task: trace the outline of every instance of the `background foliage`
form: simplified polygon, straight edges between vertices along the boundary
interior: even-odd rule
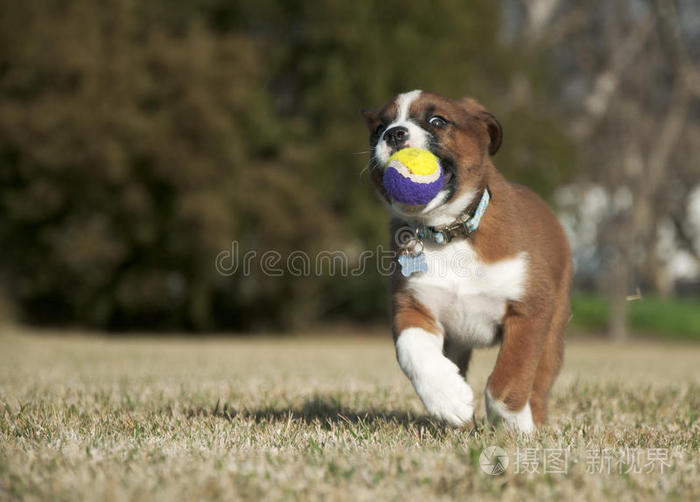
[[[223,1],[31,0],[3,3],[0,18],[0,259],[2,284],[26,321],[71,323],[108,328],[250,329],[299,327],[314,321],[340,318],[364,321],[384,318],[387,304],[383,277],[370,272],[360,277],[265,277],[255,268],[250,276],[220,276],[213,267],[216,254],[238,240],[241,250],[340,250],[349,254],[384,243],[387,218],[362,170],[366,163],[366,132],[358,110],[378,106],[398,92],[422,87],[453,97],[475,95],[503,122],[506,141],[496,163],[510,176],[526,182],[545,196],[564,178],[574,152],[559,129],[556,114],[547,107],[547,67],[540,61],[503,44],[499,37],[500,16],[490,1],[382,2]],[[532,98],[522,103],[512,98],[511,76],[524,74],[534,86]]]

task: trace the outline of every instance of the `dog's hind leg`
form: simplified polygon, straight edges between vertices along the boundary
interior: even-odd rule
[[[465,378],[470,364],[472,353],[472,349],[450,340],[449,333],[444,341],[443,352],[445,356],[457,365],[460,375]]]

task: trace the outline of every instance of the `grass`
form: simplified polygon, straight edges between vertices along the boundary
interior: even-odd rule
[[[0,334],[0,500],[281,500],[398,500],[410,496],[413,500],[554,498],[572,500],[697,500],[700,496],[698,465],[700,390],[700,345],[641,342],[615,346],[596,341],[572,341],[567,349],[567,362],[551,397],[551,425],[527,438],[483,425],[482,390],[497,353],[492,349],[477,352],[469,378],[478,397],[479,430],[469,432],[446,428],[428,419],[407,380],[398,369],[389,337],[195,339],[177,338],[114,338],[61,333],[30,333],[6,327]],[[478,467],[481,450],[490,445],[499,445],[510,455],[510,465],[503,476],[488,476]],[[566,473],[545,472],[544,456],[567,449]],[[623,458],[638,449],[639,463]],[[668,456],[659,463],[648,460],[661,452]],[[523,456],[534,455],[537,461],[526,465]],[[610,457],[610,467],[593,459]]]
[[[700,299],[694,298],[660,298],[651,296],[635,301],[628,302],[628,321],[630,329],[634,332],[652,334],[657,337],[682,340],[700,341]],[[583,293],[576,293],[572,296],[573,326],[582,329],[596,331],[605,331],[607,324],[609,309],[608,300],[604,297]]]

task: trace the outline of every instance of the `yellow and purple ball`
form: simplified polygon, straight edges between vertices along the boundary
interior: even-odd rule
[[[416,148],[405,148],[393,154],[390,158],[383,176],[383,185],[389,196],[400,203],[410,205],[424,205],[431,201],[443,187],[443,172],[436,156],[427,150]]]

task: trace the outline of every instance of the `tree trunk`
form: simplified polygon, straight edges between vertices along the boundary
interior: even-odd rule
[[[610,338],[616,341],[621,342],[627,339],[628,335],[627,324],[627,286],[629,275],[629,264],[625,258],[623,253],[619,253],[616,259],[610,275],[610,281],[609,296],[610,306],[608,324],[608,334]]]

